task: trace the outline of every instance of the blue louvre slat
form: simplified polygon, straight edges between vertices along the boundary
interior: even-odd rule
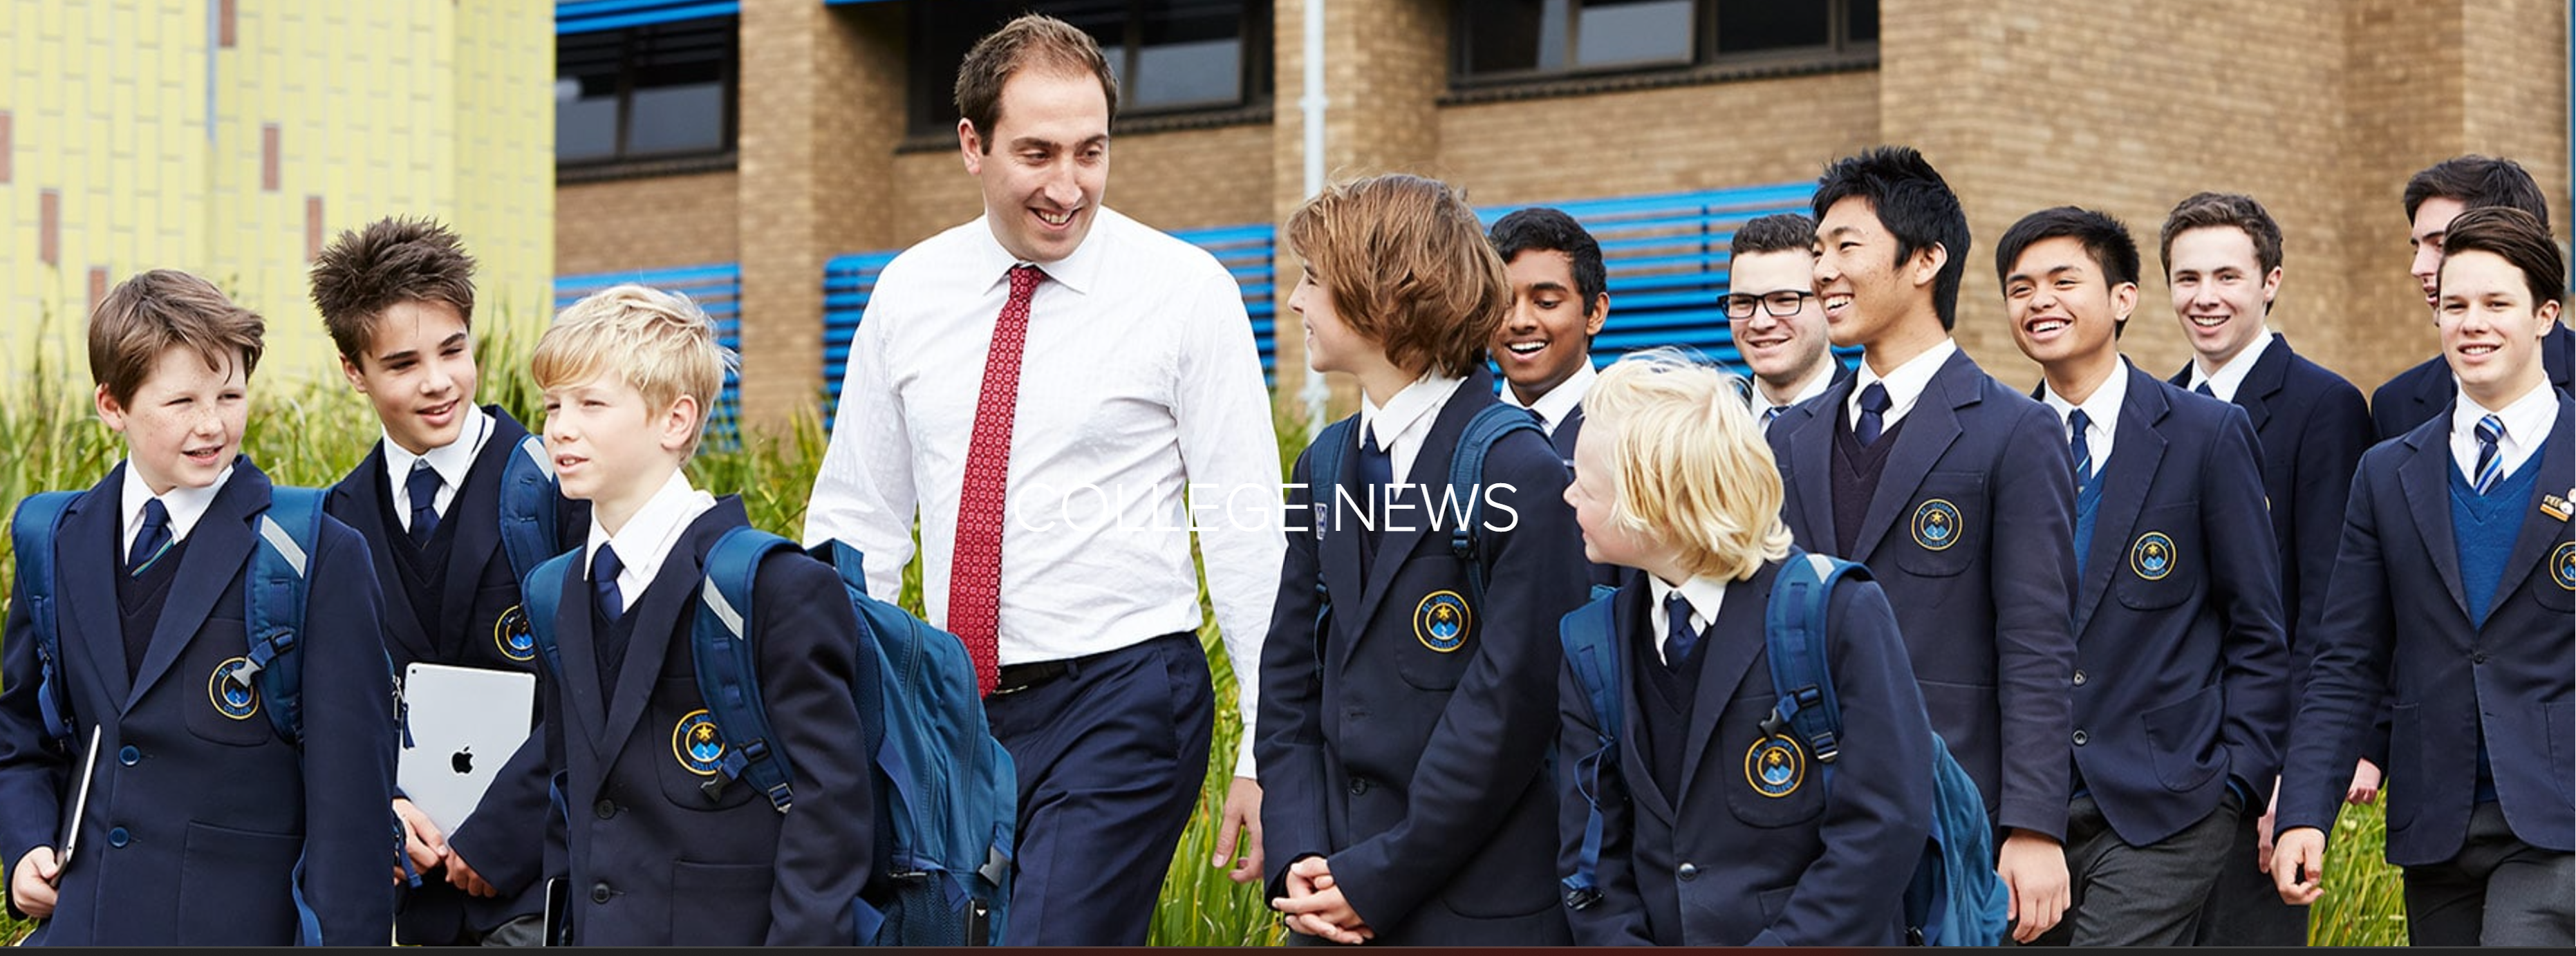
[[[561,2],[556,5],[555,16],[556,28],[559,35],[593,32],[689,20],[739,15],[741,4],[736,0],[729,2],[706,2],[702,0],[581,0],[581,2]]]
[[[717,263],[694,266],[559,276],[554,281],[555,307],[558,311],[597,291],[621,284],[632,283],[685,295],[710,317],[720,346],[740,354],[740,271],[738,263]],[[717,448],[734,448],[738,440],[739,382],[727,381],[714,408],[710,411],[707,434]]]

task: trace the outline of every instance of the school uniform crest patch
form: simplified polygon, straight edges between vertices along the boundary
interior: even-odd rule
[[[1919,506],[1911,522],[1912,536],[1919,546],[1930,551],[1942,551],[1956,544],[1963,532],[1963,519],[1956,506],[1944,499],[1932,499]]]
[[[506,658],[513,661],[524,662],[532,660],[537,652],[537,647],[523,606],[513,606],[503,613],[496,622],[494,628],[494,639],[498,650]]]
[[[689,772],[701,776],[713,776],[720,769],[726,747],[708,709],[698,709],[685,714],[675,725],[672,738],[672,748],[675,759]]]
[[[2553,579],[2562,589],[2576,591],[2576,541],[2559,544],[2551,555],[2549,566]]]
[[[1472,613],[1466,601],[1455,592],[1443,590],[1431,593],[1422,599],[1413,615],[1413,626],[1418,639],[1425,647],[1440,653],[1454,652],[1464,645],[1472,624]]]
[[[259,698],[256,688],[248,680],[236,681],[232,676],[250,665],[246,657],[232,657],[220,663],[209,676],[208,691],[211,704],[218,713],[235,720],[245,720],[259,712]]]
[[[2133,572],[2141,579],[2149,581],[2161,580],[2172,572],[2178,560],[2174,543],[2170,537],[2162,532],[2150,531],[2138,537],[2133,544],[2130,559]]]
[[[1745,774],[1748,783],[1755,792],[1767,798],[1784,798],[1795,792],[1803,781],[1805,758],[1802,748],[1790,737],[1772,734],[1758,740],[1746,751]]]

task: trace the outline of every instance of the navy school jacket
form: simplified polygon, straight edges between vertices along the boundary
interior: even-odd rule
[[[695,681],[689,638],[708,551],[724,530],[750,523],[738,496],[727,496],[689,525],[643,594],[628,597],[626,614],[637,617],[612,696],[602,699],[587,568],[565,574],[556,627],[565,679],[541,682],[547,764],[565,773],[569,880],[567,902],[575,945],[851,945],[855,939],[852,906],[871,870],[873,803],[855,696],[859,623],[836,573],[824,563],[776,553],[762,561],[754,588],[750,638],[758,644],[765,705],[795,772],[795,805],[783,815],[751,785],[735,781],[712,800],[700,789],[715,773],[714,764],[693,760],[681,743],[694,724],[709,720]]]
[[[2448,486],[2454,471],[2447,410],[2401,437],[2366,452],[2356,477],[2308,693],[2297,713],[2276,819],[2279,829],[2333,826],[2352,766],[2385,695],[2393,699],[2388,769],[2391,778],[2405,783],[2386,793],[2387,860],[2402,867],[2451,860],[2461,849],[2475,799],[2475,755],[2482,738],[2489,750],[2499,803],[2516,838],[2543,850],[2576,851],[2576,699],[2576,657],[2571,657],[2571,624],[2576,618],[2576,550],[2565,515],[2571,475],[2576,475],[2576,404],[2559,392],[2555,424],[2537,456],[2540,479],[2483,628],[2471,626],[2462,584]],[[2554,515],[2545,496],[2559,499]]]
[[[2074,607],[2078,651],[2073,694],[2077,739],[2074,763],[2114,832],[2127,844],[2145,847],[2162,841],[2216,810],[2232,777],[2244,788],[2247,807],[2266,800],[2280,762],[2276,743],[2288,719],[2288,651],[2284,642],[2276,549],[2246,545],[2267,520],[2254,431],[2240,408],[2164,384],[2125,362],[2118,373],[2129,376],[2112,453],[2103,463],[2101,499]]]
[[[485,405],[495,425],[442,518],[444,585],[428,613],[439,625],[427,631],[392,546],[408,534],[391,508],[392,486],[381,441],[328,495],[325,510],[364,537],[385,599],[384,643],[398,675],[415,662],[534,673],[539,669],[521,608],[520,587],[500,543],[498,498],[504,467],[528,432],[498,405]],[[528,766],[496,776],[478,812],[446,837],[456,852],[502,893],[494,898],[471,897],[445,883],[443,870],[423,874],[422,886],[401,891],[397,920],[405,941],[438,944],[462,940],[462,928],[484,933],[515,916],[541,913],[543,901],[542,859],[548,804],[541,746],[529,749]],[[558,500],[558,551],[580,547],[588,529],[587,503]]]
[[[2445,356],[2438,351],[2431,358],[2396,375],[2373,392],[2370,407],[2379,442],[2401,437],[2418,425],[2441,414],[2452,405],[2457,388]],[[2576,336],[2563,321],[2544,338],[2542,354],[2548,382],[2561,391],[2576,393]]]
[[[1553,449],[1537,434],[1516,432],[1493,447],[1483,477],[1513,514],[1489,507],[1482,546],[1492,555],[1486,607],[1470,607],[1464,569],[1419,508],[1395,514],[1412,531],[1387,530],[1368,579],[1360,577],[1362,533],[1347,510],[1318,551],[1311,501],[1333,500],[1329,476],[1320,492],[1292,486],[1288,502],[1289,544],[1269,638],[1264,643],[1256,739],[1270,895],[1284,896],[1284,870],[1303,856],[1327,855],[1338,886],[1381,944],[1563,944],[1568,938],[1555,881],[1556,801],[1546,761],[1554,733],[1557,673],[1562,658],[1555,621],[1588,597],[1587,566],[1571,509],[1562,500],[1567,474]],[[1451,454],[1470,416],[1496,401],[1489,373],[1478,370],[1449,395],[1405,481],[1436,496],[1446,488]],[[1360,501],[1356,428],[1341,479]],[[1328,633],[1317,637],[1319,578],[1333,596]],[[1300,454],[1291,482],[1313,485],[1308,454]],[[1464,620],[1463,634],[1447,627],[1453,617]]]
[[[380,946],[390,941],[396,825],[390,806],[394,736],[390,679],[378,635],[382,606],[364,543],[348,527],[327,519],[308,565],[310,580],[302,647],[304,745],[301,754],[272,727],[262,700],[238,715],[218,709],[210,689],[224,665],[246,654],[243,581],[271,493],[271,481],[246,457],[236,457],[234,471],[192,532],[137,678],[129,683],[115,579],[122,571],[121,464],[65,510],[55,542],[63,678],[69,691],[76,751],[100,725],[99,753],[74,857],[63,874],[57,911],[28,940],[47,945],[293,945],[299,936],[289,877],[302,854],[307,872],[302,886],[327,945]],[[58,846],[58,829],[70,806],[77,757],[53,753],[40,717],[35,641],[19,588],[11,603],[0,662],[0,858],[10,870],[34,846]]]
[[[1979,787],[1997,825],[2063,838],[2068,800],[2074,643],[2068,622],[2074,589],[2072,464],[2061,423],[2046,407],[1988,377],[1962,350],[1947,360],[1902,422],[1859,534],[1855,554],[1835,555],[1867,564],[1895,609],[1934,728]],[[1831,467],[1837,417],[1857,381],[1855,376],[1782,413],[1767,433],[1787,489],[1782,513],[1800,548],[1827,555],[1835,552]]]
[[[1781,564],[1770,561],[1750,579],[1729,584],[1717,617],[1703,637],[1703,667],[1678,786],[1668,790],[1654,782],[1640,736],[1639,666],[1661,666],[1636,654],[1640,632],[1650,627],[1650,584],[1634,574],[1616,596],[1615,664],[1624,715],[1617,759],[1603,761],[1599,778],[1577,781],[1574,760],[1597,749],[1598,718],[1571,668],[1561,668],[1559,766],[1560,870],[1574,872],[1591,808],[1578,786],[1591,786],[1604,809],[1604,836],[1596,876],[1605,896],[1591,908],[1568,911],[1577,945],[1897,946],[1903,942],[1903,896],[1928,835],[1933,786],[1929,730],[1907,653],[1884,595],[1874,582],[1854,579],[1836,587],[1827,614],[1828,658],[1845,728],[1831,788],[1800,745],[1792,784],[1757,787],[1748,763],[1766,751],[1761,722],[1775,703],[1764,633],[1764,610]]]

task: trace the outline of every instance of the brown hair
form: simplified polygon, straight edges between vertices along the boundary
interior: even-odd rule
[[[433,220],[390,217],[371,222],[361,230],[343,230],[316,258],[310,273],[311,296],[338,351],[344,358],[357,362],[371,344],[375,325],[390,307],[410,300],[450,305],[470,330],[474,303],[473,273],[476,264],[454,232]]]
[[[260,315],[236,304],[207,280],[178,270],[157,269],[131,277],[113,288],[92,311],[87,330],[89,363],[94,383],[103,387],[119,406],[128,406],[163,354],[174,347],[186,347],[203,358],[210,370],[220,370],[228,359],[238,359],[243,380],[248,381],[263,352],[264,321]]]
[[[2536,309],[2542,302],[2564,301],[2565,264],[2553,239],[2544,223],[2523,210],[2508,206],[2484,206],[2464,211],[2446,230],[2442,249],[2445,262],[2463,251],[2485,251],[2501,257],[2524,274]]]
[[[1119,100],[1117,80],[1092,35],[1062,20],[1038,13],[1020,16],[977,42],[967,53],[959,69],[953,91],[954,103],[962,118],[972,126],[988,154],[999,119],[1002,90],[1010,78],[1028,67],[1077,75],[1094,75],[1101,85],[1110,117],[1114,118]]]
[[[1430,367],[1447,376],[1464,376],[1484,361],[1486,347],[1507,314],[1512,298],[1503,262],[1485,238],[1477,216],[1457,189],[1440,181],[1399,172],[1335,184],[1304,203],[1289,217],[1284,238],[1322,285],[1342,322],[1380,345],[1391,364],[1414,373]]]
[[[2171,245],[2179,234],[2197,228],[2233,227],[2245,233],[2252,242],[2261,274],[2253,277],[2258,282],[2283,264],[2283,238],[2279,226],[2260,203],[2250,196],[2231,193],[2201,192],[2183,200],[2174,207],[2160,231],[2160,255],[2167,277],[2171,276]]]
[[[2509,159],[2467,154],[2442,161],[2411,176],[2401,195],[2410,224],[2422,203],[2430,198],[2450,198],[2468,208],[2503,206],[2528,212],[2545,228],[2549,223],[2547,199],[2529,173],[2519,164]]]

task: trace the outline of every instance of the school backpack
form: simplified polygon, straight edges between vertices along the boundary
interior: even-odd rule
[[[1993,831],[1979,790],[1936,733],[1932,734],[1934,790],[1932,805],[1923,809],[1933,825],[1903,901],[1909,945],[1999,946],[2008,911],[2005,890],[1994,866]],[[1766,650],[1777,703],[1761,727],[1772,734],[1794,734],[1814,757],[1829,793],[1840,745],[1841,719],[1827,661],[1826,623],[1832,586],[1847,577],[1869,578],[1864,565],[1792,549],[1775,580],[1765,610]],[[1597,588],[1595,601],[1563,617],[1559,629],[1565,655],[1597,718],[1599,749],[1577,760],[1576,772],[1582,780],[1596,779],[1602,761],[1617,761],[1616,734],[1624,716],[1616,678],[1612,589]],[[1575,871],[1561,880],[1569,907],[1585,909],[1602,898],[1596,879],[1604,822],[1597,802],[1592,805]],[[1596,799],[1591,788],[1581,787],[1587,801]]]
[[[317,547],[323,516],[324,490],[273,485],[270,505],[258,523],[258,538],[245,579],[246,664],[231,673],[223,693],[257,694],[277,734],[300,752],[302,743],[300,643],[309,584],[308,565]],[[11,527],[20,591],[27,604],[39,664],[38,701],[45,730],[65,755],[73,753],[69,690],[62,686],[59,661],[61,653],[53,546],[61,514],[80,492],[55,490],[23,498]],[[303,889],[305,859],[299,855],[289,888],[298,916],[300,945],[321,945],[319,918],[306,902]],[[394,852],[408,870],[400,824],[395,822]]]
[[[770,551],[798,551],[834,567],[861,623],[857,698],[874,797],[873,877],[853,907],[857,942],[865,945],[954,946],[1003,944],[1018,807],[1016,764],[990,732],[973,666],[961,639],[867,593],[861,551],[833,539],[805,552],[789,539],[744,526],[720,535],[709,554],[689,637],[696,681],[724,744],[719,774],[703,785],[712,795],[736,780],[756,787],[782,815],[792,807],[794,775],[791,758],[778,746],[761,694],[757,653],[749,634],[756,569]],[[541,654],[552,674],[563,671],[553,628],[564,580],[579,550],[544,561],[527,580],[526,599]]]
[[[541,439],[534,434],[523,437],[514,453],[505,460],[498,497],[500,542],[515,581],[522,581],[539,563],[562,552],[558,530],[559,486]]]
[[[1467,569],[1470,606],[1482,611],[1488,575],[1481,546],[1482,470],[1487,457],[1495,443],[1514,431],[1529,430],[1546,437],[1537,417],[1526,409],[1499,403],[1481,409],[1469,419],[1451,461],[1449,500],[1463,502],[1455,526],[1449,528],[1449,550]],[[1327,426],[1310,448],[1310,491],[1331,510],[1338,507],[1337,489],[1343,452],[1353,445],[1358,416],[1354,414]],[[1319,617],[1329,611],[1329,595],[1319,574],[1316,585],[1319,598]],[[1328,521],[1310,514],[1319,544]],[[1433,515],[1451,514],[1434,503]]]

